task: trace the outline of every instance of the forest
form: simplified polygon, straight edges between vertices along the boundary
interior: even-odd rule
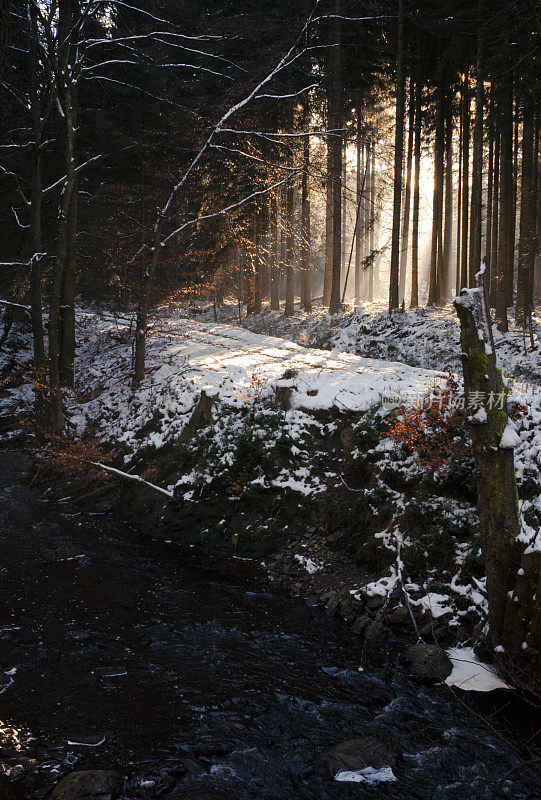
[[[536,798],[541,781],[541,273],[540,4],[531,0],[0,0],[0,745],[0,799],[99,800],[162,797],[171,800],[386,797],[401,800]]]

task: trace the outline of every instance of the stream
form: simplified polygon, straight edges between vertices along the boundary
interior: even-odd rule
[[[72,770],[115,769],[127,778],[123,797],[176,799],[282,800],[380,797],[429,800],[492,798],[499,780],[517,765],[517,752],[524,758],[535,758],[533,744],[523,745],[532,735],[533,720],[505,691],[478,698],[443,687],[416,686],[397,662],[377,667],[363,664],[362,641],[337,620],[302,602],[277,592],[263,578],[220,575],[189,562],[173,543],[144,542],[100,507],[79,509],[47,499],[32,478],[30,457],[17,450],[1,450],[0,455],[0,755],[32,758],[29,775],[14,773],[0,785],[0,798],[46,798],[55,780]],[[335,743],[358,737],[373,737],[394,743],[403,754],[394,771],[397,781],[373,785],[332,781],[322,755]],[[497,796],[519,800],[540,797],[531,770],[514,769],[502,783]]]

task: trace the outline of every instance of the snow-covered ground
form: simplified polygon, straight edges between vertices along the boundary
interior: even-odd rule
[[[246,491],[293,492],[301,503],[345,485],[340,465],[329,461],[326,440],[338,429],[334,419],[342,412],[358,415],[361,438],[384,419],[381,394],[399,392],[420,396],[446,381],[445,369],[460,373],[457,320],[452,308],[425,310],[389,317],[378,306],[356,310],[333,319],[318,309],[312,315],[298,314],[288,319],[269,312],[239,323],[224,320],[235,315],[232,305],[219,310],[219,321],[214,321],[210,310],[195,319],[186,307],[173,303],[157,310],[151,321],[147,343],[147,371],[143,384],[134,392],[131,387],[133,319],[105,312],[78,311],[77,320],[76,388],[66,396],[68,429],[75,436],[94,431],[120,453],[117,465],[133,471],[133,456],[146,450],[159,455],[160,448],[176,442],[191,417],[202,391],[215,398],[215,424],[198,435],[191,448],[202,456],[195,465],[166,487],[179,501],[192,504],[239,459],[239,442],[247,433],[247,409],[260,409],[250,417],[250,441],[260,445],[262,454],[275,453],[286,444],[288,456],[264,470],[258,465],[246,477],[246,486],[235,490],[231,503]],[[361,453],[379,480],[361,491],[368,507],[373,509],[374,535],[380,546],[393,554],[394,564],[366,585],[355,585],[351,591],[370,596],[387,595],[399,586],[406,586],[411,604],[457,625],[472,610],[482,618],[487,610],[483,576],[471,577],[469,562],[478,557],[475,507],[452,496],[433,496],[418,504],[420,543],[403,529],[402,522],[413,510],[406,492],[391,488],[382,476],[389,467],[410,480],[420,469],[412,456],[405,458],[398,444],[377,431],[373,444]],[[498,356],[510,381],[511,395],[525,409],[516,422],[516,464],[519,487],[529,487],[521,501],[524,540],[533,548],[541,548],[541,364],[538,326],[536,322],[536,350],[525,347],[520,330],[496,335]],[[33,399],[31,375],[24,365],[31,357],[29,332],[17,326],[0,356],[0,369],[6,380],[0,401],[2,414],[25,414]],[[427,529],[451,542],[452,561],[445,576],[434,566],[427,567],[426,580],[411,580],[404,554],[416,547],[422,559]],[[277,386],[291,388],[291,410],[272,410]],[[320,562],[308,551],[299,562],[301,569],[319,569]],[[397,511],[391,523],[377,518],[381,505],[390,504]],[[310,453],[307,441],[316,434],[317,444]]]

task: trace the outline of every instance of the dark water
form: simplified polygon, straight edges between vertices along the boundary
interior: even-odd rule
[[[202,798],[215,796],[241,800],[365,797],[443,799],[491,798],[499,778],[517,763],[516,748],[523,757],[531,757],[531,749],[519,746],[531,733],[529,720],[517,727],[516,713],[507,727],[502,713],[495,718],[496,729],[506,732],[511,742],[503,743],[487,722],[467,710],[446,687],[419,688],[395,665],[361,670],[361,644],[344,626],[300,602],[275,593],[262,581],[228,581],[183,563],[185,559],[172,545],[145,545],[128,533],[118,531],[110,517],[44,501],[35,485],[28,485],[29,462],[23,454],[4,451],[0,453],[1,508],[0,575],[0,665],[4,671],[16,667],[12,683],[0,696],[0,721],[16,730],[4,731],[7,749],[18,732],[23,742],[27,732],[36,737],[27,750],[41,763],[26,796],[44,796],[52,782],[51,769],[115,768],[128,777],[126,797]],[[404,758],[395,771],[398,782],[373,786],[332,782],[327,776],[321,754],[335,742],[359,736],[375,736],[399,745]],[[531,771],[512,772],[499,797],[539,798]],[[66,555],[85,555],[60,562],[43,559],[50,550],[66,545]],[[473,711],[492,710],[508,701],[501,697],[479,705],[466,698]],[[100,666],[118,674],[108,677],[94,674]],[[201,791],[212,787],[223,790],[210,795]],[[1,672],[0,684],[6,685],[10,678]],[[141,780],[155,781],[142,789]]]

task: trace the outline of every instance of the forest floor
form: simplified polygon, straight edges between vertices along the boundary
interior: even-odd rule
[[[421,635],[435,637],[442,645],[471,644],[482,635],[486,620],[485,578],[480,549],[474,472],[467,427],[456,415],[449,398],[461,393],[458,326],[452,307],[388,316],[378,303],[331,318],[320,309],[288,318],[270,311],[236,323],[233,304],[217,310],[190,307],[174,302],[157,309],[151,321],[147,343],[147,374],[141,387],[133,393],[129,380],[132,367],[132,318],[96,309],[77,314],[76,388],[66,398],[67,428],[76,445],[41,450],[68,471],[90,473],[89,486],[105,477],[87,463],[95,460],[148,481],[171,495],[168,499],[147,485],[126,479],[121,486],[127,512],[146,534],[165,541],[174,540],[262,561],[274,581],[341,615],[359,633],[369,633],[376,642],[387,626],[414,626]],[[541,549],[541,325],[534,320],[534,349],[514,325],[508,334],[496,334],[497,355],[509,383],[510,407],[514,409],[515,453],[523,526],[521,536],[532,548]],[[19,325],[2,352],[2,412],[25,423],[33,398],[29,332]],[[419,398],[432,398],[419,410]],[[202,410],[201,393],[210,399]]]

